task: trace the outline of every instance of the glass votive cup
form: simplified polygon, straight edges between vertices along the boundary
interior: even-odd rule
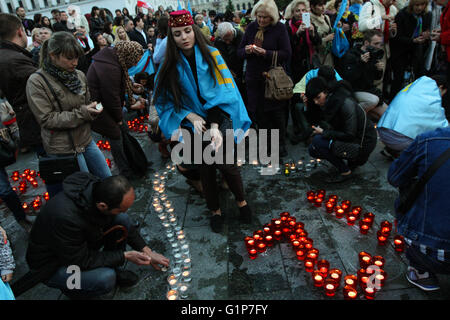
[[[396,235],[394,238],[394,247],[395,251],[399,252],[403,252],[405,247],[405,242],[404,237],[400,235]]]
[[[297,261],[298,260],[303,261],[305,259],[306,255],[306,249],[304,248],[298,248],[296,252]]]
[[[364,269],[366,269],[370,264],[372,256],[368,253],[364,251],[361,251],[358,255],[359,263],[360,267]]]
[[[347,225],[351,226],[355,226],[354,225],[356,221],[356,217],[353,214],[352,212],[348,212],[347,214],[346,212]]]
[[[178,298],[178,291],[175,289],[171,289],[173,290],[169,290],[166,296],[167,298],[167,300],[177,300]]]
[[[381,269],[383,268],[385,263],[385,259],[381,256],[373,256],[370,263],[372,264],[370,265],[374,265],[380,268]]]
[[[336,268],[332,268],[334,269],[330,269],[328,273],[330,278],[336,281],[337,287],[339,287],[341,282],[342,275],[342,271]]]
[[[176,289],[177,285],[178,285],[178,281],[179,277],[174,274],[172,274],[168,276],[167,281],[169,285],[170,288],[172,289]]]
[[[176,266],[173,268],[172,269],[173,276],[174,274],[178,279],[181,275],[181,271],[182,273],[181,267],[177,265],[178,266]]]
[[[189,283],[183,281],[179,283],[178,289],[179,295],[181,299],[187,299],[189,295],[188,296],[189,290]]]
[[[175,254],[174,255],[174,260],[176,264],[181,264],[183,260],[182,259],[182,255],[181,253],[177,253]]]
[[[191,268],[191,259],[189,258],[184,258],[182,262],[184,268]]]
[[[364,293],[365,298],[368,300],[374,300],[375,298],[376,289],[370,286],[366,286],[363,291]]]
[[[309,258],[305,258],[304,261],[305,271],[308,272],[312,272],[314,269],[316,260],[314,259]]]
[[[322,287],[324,284],[324,277],[320,271],[318,270],[314,270],[312,274],[313,283],[315,287]]]
[[[317,265],[316,269],[320,271],[323,277],[326,278],[328,274],[329,268],[330,265],[328,261],[324,259],[320,259],[322,260],[317,261]]]
[[[347,300],[353,300],[357,299],[358,295],[358,293],[356,289],[353,287],[348,285],[344,287],[343,290],[344,299]]]
[[[360,220],[359,222],[359,226],[360,232],[361,234],[366,235],[368,232],[370,228],[370,224],[366,222],[363,221],[365,220]]]
[[[184,282],[190,282],[192,280],[191,275],[191,270],[184,270],[183,272],[182,270],[181,277],[181,281]]]
[[[181,253],[187,255],[189,255],[190,251],[189,249],[189,245],[187,244],[182,244],[180,248]]]
[[[344,216],[345,210],[340,206],[335,206],[335,208],[334,209],[336,218],[340,219]]]
[[[248,249],[249,258],[252,260],[256,259],[257,255],[257,250],[253,248],[249,250]]]
[[[358,280],[356,276],[352,274],[350,275],[346,275],[344,278],[344,286],[349,287],[351,287],[355,289],[357,288],[358,282],[357,282]]]
[[[378,245],[381,246],[382,246],[386,245],[388,238],[388,236],[380,230],[377,231],[377,235]]]
[[[336,282],[332,279],[329,278],[325,280],[324,285],[325,292],[326,296],[331,297],[333,297],[334,296],[336,292],[337,286]]]

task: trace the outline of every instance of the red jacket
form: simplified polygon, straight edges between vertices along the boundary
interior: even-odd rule
[[[450,2],[448,2],[442,13],[440,20],[441,28],[440,42],[445,48],[447,55],[447,61],[450,61],[450,9]]]

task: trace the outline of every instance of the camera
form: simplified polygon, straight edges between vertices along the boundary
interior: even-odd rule
[[[383,58],[384,54],[384,50],[371,46],[367,46],[365,51],[370,53],[370,57],[369,62],[372,63],[376,63]]]

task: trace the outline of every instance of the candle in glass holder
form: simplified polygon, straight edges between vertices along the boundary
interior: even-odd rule
[[[184,271],[183,271],[181,275],[182,277],[182,281],[185,282],[190,282],[192,280],[191,275],[191,274],[190,270],[186,270]]]
[[[341,219],[343,216],[345,212],[345,210],[340,206],[335,206],[335,210],[334,208],[336,218]]]
[[[278,241],[281,239],[282,235],[283,234],[281,230],[275,230],[273,234],[273,238]]]
[[[252,259],[252,260],[256,259],[257,255],[257,250],[253,248],[251,249],[248,250],[248,251],[250,259]]]
[[[334,268],[329,270],[329,277],[334,280],[335,280],[338,287],[339,287],[341,281],[342,275],[342,271],[336,268]]]
[[[302,222],[296,221],[296,224],[295,229],[304,229],[304,223]]]
[[[360,288],[364,288],[368,285],[367,284],[369,277],[367,276],[366,269],[362,268],[357,271],[357,276],[359,284],[362,287]]]
[[[345,213],[349,212],[351,207],[351,201],[347,200],[343,200],[345,201],[342,201],[341,206]]]
[[[368,212],[363,215],[363,221],[368,222],[369,222],[370,225],[372,225],[374,221],[375,216],[372,212]]]
[[[334,211],[335,203],[333,202],[328,202],[330,201],[326,202],[325,206],[327,214],[328,213],[332,213]]]
[[[298,172],[302,171],[304,167],[303,166],[303,161],[299,160],[297,163],[297,172]]]
[[[174,289],[170,290],[169,290],[167,294],[167,299],[170,300],[177,300],[178,298],[178,291]]]
[[[251,237],[247,236],[244,240],[247,248],[249,251],[249,249],[253,249],[255,245],[255,241],[253,237]]]
[[[296,251],[297,251],[298,248],[301,244],[302,243],[298,240],[293,240],[292,242],[291,240],[292,247],[293,245],[293,250]]]
[[[307,258],[306,257],[304,261],[305,271],[308,272],[312,272],[314,269],[316,259]]]
[[[275,219],[273,222],[273,224],[275,228],[276,229],[280,229],[282,226],[282,221],[279,219]]]
[[[405,244],[404,237],[400,235],[396,235],[394,238],[394,247],[395,251],[399,252],[403,252],[404,250]]]
[[[363,251],[361,252],[360,252],[358,256],[359,258],[359,263],[361,268],[366,269],[370,264],[372,257],[369,253]]]
[[[392,223],[390,223],[390,222],[386,220],[386,221],[381,222],[380,226],[381,228],[382,233],[389,235],[392,229]]]
[[[308,250],[307,251],[306,257],[308,258],[308,257],[317,261],[319,256],[319,250],[315,248],[312,248]]]
[[[347,214],[346,212],[347,225],[352,226],[354,225],[356,221],[356,217],[354,216],[352,212],[348,212]]]
[[[315,197],[315,195],[316,197],[315,192],[311,191],[308,191],[307,194],[307,199],[310,203],[314,203]]]
[[[265,226],[263,229],[264,233],[264,235],[272,235],[272,231],[270,227],[269,226]]]
[[[304,242],[303,240],[303,245],[304,245],[306,249],[312,249],[313,247],[313,240],[310,238],[305,238]]]
[[[298,248],[298,251],[297,249],[296,254],[297,260],[303,261],[305,259],[306,253],[306,249],[304,248]]]
[[[355,289],[357,288],[357,280],[358,280],[356,276],[352,274],[350,275],[346,275],[344,278],[344,282],[345,286],[351,287]]]
[[[343,293],[345,301],[346,300],[354,300],[358,297],[358,293],[356,289],[354,287],[350,286],[345,286],[343,289]]]
[[[166,201],[167,199],[167,195],[160,195],[159,198],[161,201]]]
[[[314,270],[312,274],[313,282],[315,287],[322,287],[324,284],[324,277],[319,270]]]
[[[286,218],[290,217],[290,213],[286,211],[282,212],[278,215],[281,217],[286,217]]]
[[[335,294],[337,287],[337,286],[336,282],[332,279],[326,279],[324,283],[325,294],[330,297],[333,297]]]
[[[380,230],[378,230],[377,233],[378,245],[383,246],[387,243],[388,237],[387,235]]]
[[[364,288],[364,295],[367,300],[372,300],[376,297],[375,296],[376,289],[372,287],[367,286],[367,287]]]
[[[262,253],[265,252],[267,247],[265,243],[263,242],[259,242],[256,247],[258,253]]]
[[[384,270],[380,269],[376,271],[375,280],[375,284],[377,287],[377,289],[381,289],[381,287],[383,287],[385,283],[386,277],[387,279],[387,274]]]
[[[328,261],[324,259],[322,259],[317,262],[317,270],[321,273],[323,277],[327,277],[329,268],[330,265]]]
[[[360,233],[365,235],[366,234],[367,234],[370,228],[370,225],[367,223],[363,221],[365,220],[360,220],[359,225],[360,229]]]
[[[323,197],[321,197],[317,196],[314,201],[314,206],[317,207],[321,207],[323,201]]]
[[[175,289],[178,283],[178,277],[176,275],[172,274],[173,275],[169,275],[167,279],[168,282],[170,287],[173,289],[174,287]]]
[[[188,291],[189,285],[186,283],[180,283],[178,289],[180,296],[181,299],[186,299],[188,296]]]
[[[381,269],[382,269],[385,263],[385,259],[383,257],[379,256],[373,256],[371,260],[371,264],[376,266],[380,268]]]

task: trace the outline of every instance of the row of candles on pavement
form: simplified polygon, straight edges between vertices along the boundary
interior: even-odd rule
[[[25,169],[22,174],[18,171],[13,171],[11,177],[10,177],[13,182],[19,182],[18,186],[11,187],[17,194],[25,194],[29,183],[33,188],[37,188],[39,185],[37,179],[40,175],[36,170],[29,169]],[[42,195],[37,195],[32,201],[28,203],[26,202],[22,203],[22,207],[25,213],[31,213],[31,211],[38,212],[43,204],[43,200],[48,201],[50,197],[48,192],[46,192]]]
[[[292,173],[297,172],[308,172],[315,168],[320,167],[322,163],[322,159],[311,159],[308,161],[299,160],[297,163],[293,160],[290,161],[284,164],[284,172],[283,170],[284,175],[288,176]],[[245,162],[245,161],[241,159],[237,159],[237,166],[242,166]],[[254,166],[259,166],[260,164],[257,160],[253,160],[250,164]],[[269,163],[268,168],[272,167]]]
[[[175,172],[175,165],[166,165],[166,170],[161,173],[154,173],[152,205],[160,220],[172,249],[174,264],[167,279],[169,289],[166,296],[168,300],[184,299],[188,298],[189,289],[191,281],[191,262],[189,246],[186,239],[186,233],[178,223],[178,219],[175,213],[174,209],[165,192],[165,185],[171,173]]]
[[[250,259],[255,260],[259,253],[263,253],[277,241],[284,239],[290,242],[298,260],[304,263],[305,271],[311,273],[313,281],[315,287],[323,287],[326,296],[332,297],[336,295],[336,290],[340,287],[342,278],[342,271],[337,268],[330,268],[330,262],[324,259],[319,259],[319,250],[313,247],[314,241],[308,235],[303,222],[297,222],[295,217],[291,216],[288,212],[281,212],[279,218],[273,218],[270,223],[264,225],[262,230],[255,231],[252,236],[247,236],[244,240]],[[379,291],[384,284],[387,276],[386,272],[382,269],[385,263],[385,259],[380,256],[372,256],[364,251],[359,254],[360,266],[357,275],[349,274],[344,277],[344,285],[343,289],[344,299],[353,300],[358,297],[358,284],[364,292],[365,299],[374,299],[376,291]]]
[[[324,190],[319,190],[316,192],[312,191],[308,191],[306,195],[308,201],[316,207],[321,207],[324,202],[326,212],[331,214],[334,213],[335,217],[339,219],[346,217],[347,223],[350,227],[356,225],[357,220],[361,218],[362,207],[358,206],[352,206],[351,201],[347,200],[343,200],[339,205],[337,195],[330,195],[325,201],[326,191]],[[386,245],[392,230],[392,223],[386,220],[381,222],[380,228],[377,232],[378,245],[382,246]],[[374,222],[375,214],[366,211],[359,222],[359,230],[361,234],[367,234]],[[398,252],[404,252],[405,242],[404,237],[400,235],[394,235],[394,249]]]
[[[143,132],[147,132],[148,130],[148,126],[145,122],[149,117],[149,115],[145,115],[147,116],[142,116],[138,117],[133,120],[131,120],[127,121],[127,125],[130,131],[138,132],[142,133]]]

